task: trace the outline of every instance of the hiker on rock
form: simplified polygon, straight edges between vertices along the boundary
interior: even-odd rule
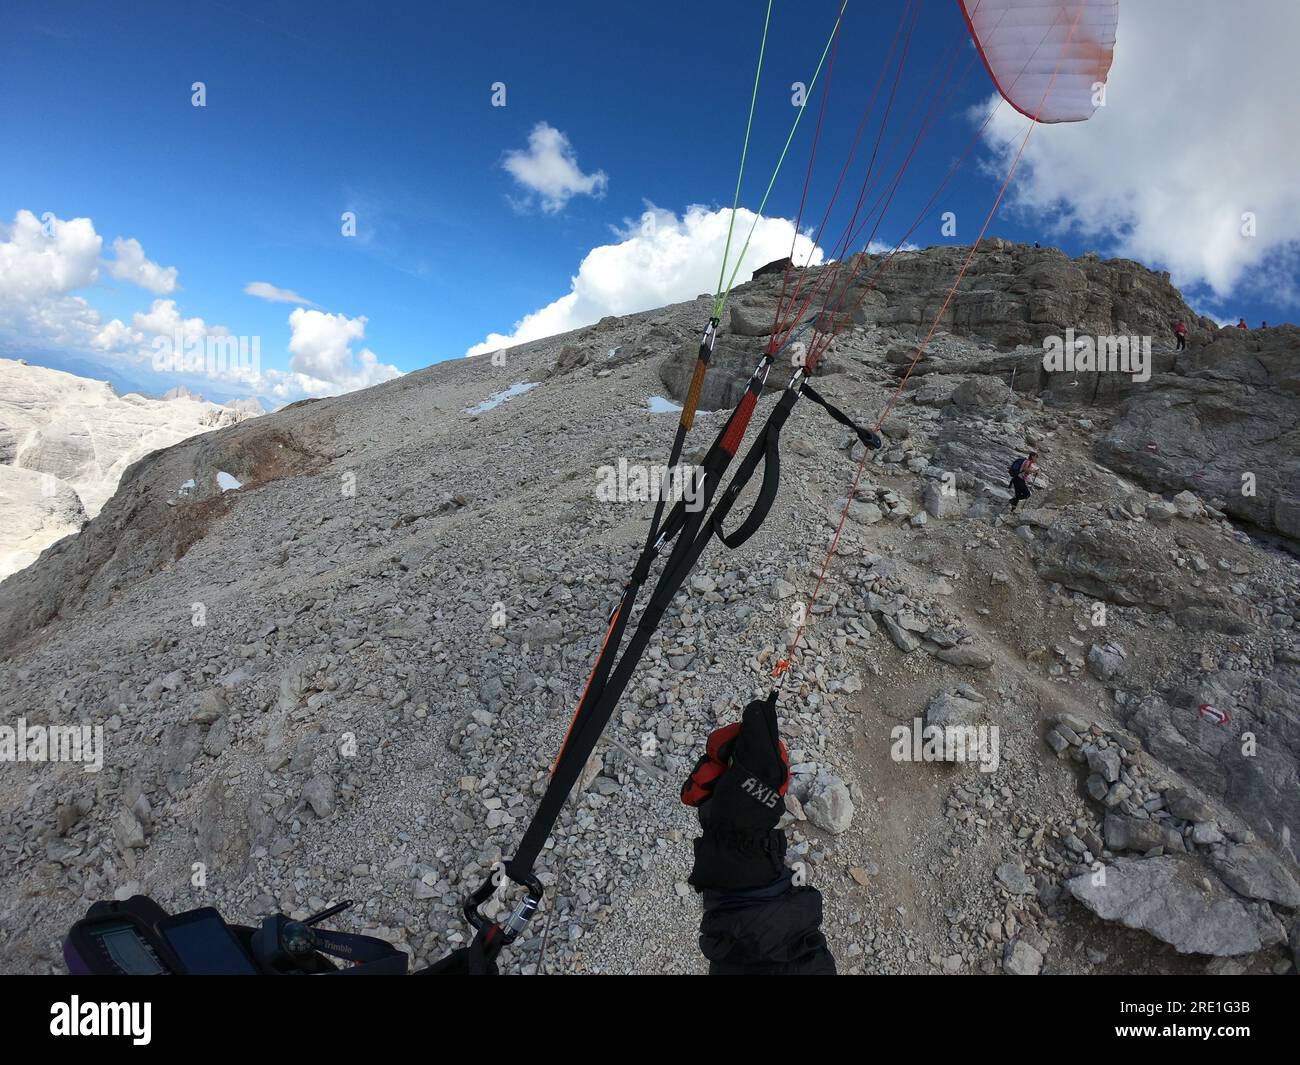
[[[752,701],[745,709],[741,722],[718,729],[709,736],[705,752],[682,787],[682,801],[698,810],[702,833],[694,842],[694,865],[688,881],[702,895],[703,913],[698,941],[714,975],[834,975],[837,969],[821,930],[822,897],[815,888],[796,885],[793,871],[785,865],[786,837],[776,826],[785,811],[783,798],[789,786],[788,754],[780,739],[773,692],[769,699]]]
[[[1037,451],[1030,451],[1026,457],[1018,457],[1009,467],[1010,481],[1009,487],[1013,492],[1013,497],[1009,505],[1009,512],[1014,512],[1021,500],[1029,498],[1031,493],[1027,479],[1037,473]]]
[[[1173,329],[1176,340],[1176,350],[1181,351],[1186,348],[1187,326],[1184,321],[1180,320],[1175,323]]]
[[[1244,317],[1239,319],[1236,327],[1240,330],[1248,330],[1248,326]]]

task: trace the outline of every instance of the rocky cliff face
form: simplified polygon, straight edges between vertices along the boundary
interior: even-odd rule
[[[909,386],[926,389],[916,399],[945,398],[962,373],[998,377],[1021,394],[1041,397],[1054,406],[1119,411],[1113,430],[1097,444],[1100,460],[1156,491],[1189,490],[1208,498],[1237,519],[1300,544],[1300,330],[1293,326],[1251,331],[1224,328],[1192,311],[1164,274],[1128,260],[1070,259],[1061,252],[993,240],[982,246],[940,322],[941,333],[912,372]],[[841,335],[826,359],[829,372],[867,330],[895,337],[886,361],[901,375],[912,362],[918,346],[910,334],[927,331],[970,250],[953,247],[898,253],[882,272],[880,256],[857,256],[838,271],[833,300]],[[732,303],[704,392],[705,406],[733,407],[756,363],[755,347],[770,335],[784,279],[777,273],[758,276]],[[1043,341],[1063,337],[1069,329],[1076,338],[1119,337],[1150,339],[1152,380],[1136,381],[1131,375],[1046,369]],[[666,388],[680,400],[689,385],[697,345],[687,342],[660,370]],[[820,306],[834,266],[794,271],[788,290],[816,296],[804,317],[811,319]],[[1191,345],[1182,354],[1174,351],[1170,326],[1179,319],[1189,324]],[[787,377],[777,368],[768,386],[779,389]],[[963,338],[970,343],[953,345],[944,337]],[[846,288],[842,280],[856,276],[862,280]]]
[[[1069,260],[1055,252],[994,244],[881,429],[885,438],[848,498],[859,455],[853,436],[803,403],[785,430],[780,497],[763,529],[736,554],[714,543],[670,612],[540,862],[552,923],[544,962],[540,924],[509,953],[510,970],[699,972],[696,900],[685,884],[695,823],[675,795],[709,731],[766,688],[843,510],[849,517],[779,707],[795,775],[786,813],[792,854],[826,896],[826,934],[845,972],[1289,972],[1300,942],[1296,780],[1300,756],[1300,564],[1284,551],[1293,489],[1296,332],[1223,336],[1190,316],[1165,280],[1132,264]],[[59,936],[92,899],[146,890],[175,908],[214,904],[238,918],[358,897],[351,924],[430,960],[461,941],[460,896],[515,844],[541,791],[618,589],[642,542],[651,506],[601,495],[612,468],[664,462],[676,419],[649,403],[692,357],[710,302],[703,298],[512,349],[505,358],[449,361],[362,393],[304,404],[183,442],[136,462],[95,520],[0,586],[0,685],[7,695],[3,722],[102,724],[104,769],[24,763],[0,773],[0,923],[8,934],[5,968],[57,969]],[[818,388],[861,421],[878,417],[920,342],[916,323],[955,274],[961,250],[939,249],[906,257],[861,320],[838,336]],[[1155,332],[1155,372],[1146,384],[1042,370],[1044,330],[1083,325]],[[738,290],[710,387],[724,398],[757,359],[780,281],[764,276]],[[897,736],[927,726],[973,730],[997,759],[949,761]],[[1044,464],[1033,498],[1006,516],[1006,464],[1032,447]],[[1193,323],[1192,350],[1176,359],[1161,341],[1165,315]],[[698,454],[723,421],[706,413],[690,441]],[[1230,493],[1246,468],[1257,474],[1255,497]],[[223,492],[215,471],[232,473],[243,487]]]
[[[1106,465],[1160,491],[1187,490],[1210,499],[1236,519],[1255,528],[1277,534],[1300,547],[1300,327],[1286,326],[1259,331],[1217,330],[1191,346],[1169,368],[1119,400],[1115,426],[1099,441],[1098,456]]]

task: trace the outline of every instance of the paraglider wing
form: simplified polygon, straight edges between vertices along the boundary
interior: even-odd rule
[[[1119,0],[958,0],[974,41],[1001,95],[1020,112],[1043,123],[1082,121],[1091,117],[1098,104],[1098,86],[1104,85],[1111,65],[1116,37]]]

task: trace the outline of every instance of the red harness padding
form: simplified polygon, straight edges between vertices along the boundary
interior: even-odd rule
[[[719,780],[731,765],[731,747],[740,731],[741,724],[736,722],[714,730],[708,738],[705,752],[699,759],[696,766],[682,786],[681,801],[687,806],[697,806],[712,797],[713,790]],[[789,786],[789,756],[785,744],[782,740],[779,744],[781,758],[785,772],[778,794],[784,798]]]

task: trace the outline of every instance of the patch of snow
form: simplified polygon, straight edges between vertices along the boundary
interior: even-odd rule
[[[465,408],[464,413],[473,414],[480,414],[494,409],[504,403],[537,387],[538,382],[522,382],[517,383],[502,391],[489,396],[485,401],[472,407]]]
[[[223,493],[227,491],[242,489],[242,483],[233,476],[223,471],[217,471],[217,482],[219,487]]]
[[[659,396],[651,396],[648,401],[648,407],[650,412],[655,414],[672,413],[678,413],[682,411],[682,406],[674,403],[666,398]]]
[[[190,479],[181,485],[177,495],[184,497],[192,494],[196,487],[196,483],[194,479]]]

